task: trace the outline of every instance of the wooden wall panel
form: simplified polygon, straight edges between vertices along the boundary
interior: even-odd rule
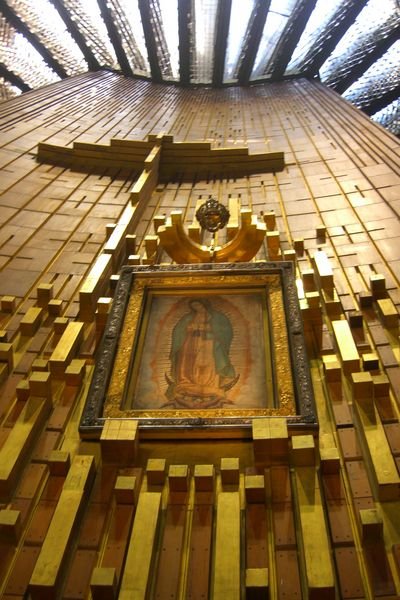
[[[129,594],[134,586],[124,565],[143,565],[142,590],[155,597],[196,598],[224,596],[225,565],[232,567],[237,587],[250,597],[255,587],[245,589],[247,567],[271,599],[332,597],[353,599],[400,596],[399,552],[400,538],[399,420],[400,414],[400,349],[398,324],[400,301],[400,201],[400,142],[320,83],[301,80],[243,88],[191,90],[126,79],[115,73],[103,71],[71,78],[0,104],[0,541],[0,597],[23,597],[33,576],[31,589],[40,594],[41,579],[35,583],[35,567],[54,530],[67,497],[62,488],[77,455],[94,456],[97,468],[95,479],[89,478],[75,515],[76,528],[63,533],[67,553],[57,564],[49,595],[60,598],[116,597],[121,587]],[[103,464],[98,442],[80,441],[77,427],[93,371],[98,344],[112,298],[119,267],[134,246],[136,261],[145,259],[145,236],[154,235],[153,217],[182,209],[185,227],[192,225],[197,204],[211,195],[228,206],[231,197],[260,217],[273,210],[280,256],[287,252],[294,260],[320,425],[313,466],[294,467],[290,453],[280,464],[265,470],[265,500],[253,504],[246,495],[245,475],[262,473],[253,463],[252,441],[140,442],[134,467],[145,468],[149,458],[165,459],[166,466],[188,464],[187,490],[170,504],[169,482],[149,485],[146,477],[137,479],[127,504],[122,503],[116,477],[132,477],[119,462]],[[281,172],[219,178],[211,171],[206,178],[183,182],[178,171],[166,182],[159,182],[149,200],[131,208],[131,190],[139,174],[136,166],[117,165],[95,174],[83,161],[73,170],[36,161],[38,143],[56,144],[68,150],[74,142],[109,145],[111,140],[146,140],[149,134],[171,134],[176,142],[208,141],[213,148],[245,146],[252,152],[285,152],[285,168]],[[212,463],[216,477],[210,492],[194,492],[194,467]],[[323,552],[330,571],[318,570],[319,557],[311,535],[315,515],[324,534]],[[230,483],[221,479],[221,457],[238,457],[241,476]],[[84,323],[71,348],[63,334],[70,324]],[[82,310],[80,291],[84,284],[95,291],[88,301],[90,318]],[[231,534],[222,514],[225,506],[233,514],[235,553],[231,554]],[[106,250],[111,257],[95,281],[87,280]],[[119,238],[114,252],[110,233],[123,228],[136,239]],[[153,520],[151,537],[141,521],[149,512]],[[266,261],[271,256],[266,242],[256,257]],[[350,345],[357,360],[350,364],[343,359]],[[66,358],[60,368],[54,368],[54,355]],[[390,479],[385,476],[385,461],[391,465]],[[160,250],[157,260],[171,262]],[[115,161],[122,146],[114,143]]]

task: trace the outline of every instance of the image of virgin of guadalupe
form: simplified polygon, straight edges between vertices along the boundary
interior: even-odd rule
[[[164,406],[174,406],[188,408],[213,408],[220,407],[230,402],[226,397],[226,392],[236,385],[239,379],[229,357],[230,348],[233,336],[233,329],[229,318],[221,312],[213,308],[211,302],[206,299],[191,299],[188,303],[189,310],[176,324],[172,332],[170,359],[171,366],[170,373],[165,375],[168,385],[166,393],[169,402]]]

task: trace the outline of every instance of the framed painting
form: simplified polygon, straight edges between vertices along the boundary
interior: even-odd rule
[[[86,438],[99,435],[105,418],[130,418],[139,420],[141,435],[152,437],[175,436],[185,430],[185,435],[249,436],[252,418],[278,415],[287,417],[289,426],[309,429],[316,426],[312,387],[292,265],[287,262],[274,263],[252,263],[126,267],[122,270],[105,332],[97,355],[95,368],[80,426],[81,435]]]

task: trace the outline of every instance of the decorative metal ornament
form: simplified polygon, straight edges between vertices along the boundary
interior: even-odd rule
[[[184,230],[182,211],[173,211],[163,224],[158,227],[157,234],[163,248],[173,260],[179,264],[203,263],[216,262],[246,262],[252,260],[259,250],[265,238],[266,232],[266,226],[264,222],[260,222],[249,208],[240,209],[240,219],[237,225],[237,229],[227,242],[221,245],[216,245],[216,235],[218,228],[212,233],[211,245],[200,244],[200,239],[196,240]],[[214,220],[222,224],[222,220],[218,213]]]
[[[213,198],[209,198],[206,202],[202,204],[196,212],[196,217],[202,228],[212,233],[214,233],[220,229],[224,228],[227,224],[229,220],[230,214],[226,207]]]

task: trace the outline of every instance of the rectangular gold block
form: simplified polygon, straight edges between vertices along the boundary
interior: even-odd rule
[[[51,381],[50,377],[52,377],[48,371],[35,371],[30,374],[29,380],[29,387],[31,396],[37,396],[44,397],[50,399],[52,395]]]
[[[93,570],[90,582],[90,589],[93,600],[116,600],[118,586],[116,570],[114,567],[95,567]]]
[[[127,259],[127,264],[132,265],[137,265],[141,264],[141,255],[139,254],[130,254]]]
[[[27,380],[22,380],[20,381],[19,381],[16,387],[16,395],[19,401],[20,400],[25,401],[29,398],[30,394],[29,381]]]
[[[108,297],[100,297],[97,302],[96,306],[96,310],[101,314],[104,315],[108,315],[111,309],[112,303],[112,298]]]
[[[130,190],[131,200],[132,204],[136,205],[140,202],[147,202],[150,198],[157,184],[158,177],[158,173],[156,169],[152,167],[150,170],[144,170],[138,179],[134,184]]]
[[[48,460],[48,466],[51,474],[57,476],[64,476],[64,477],[68,474],[71,464],[71,458],[70,453],[66,451],[56,450],[51,450]]]
[[[264,221],[267,227],[268,231],[272,231],[275,229],[276,225],[276,216],[274,211],[266,211],[263,216]]]
[[[311,291],[305,293],[305,297],[307,301],[308,306],[311,308],[316,308],[320,306],[320,295],[318,291]]]
[[[34,335],[40,326],[42,317],[43,309],[39,307],[30,307],[27,311],[23,318],[21,319],[20,326],[21,335],[26,336],[30,336]]]
[[[362,355],[362,367],[364,371],[375,371],[379,369],[379,359],[376,353],[367,353]]]
[[[164,215],[155,215],[153,218],[153,219],[154,232],[157,234],[159,227],[165,225],[166,221],[166,216]]]
[[[220,465],[220,472],[222,484],[231,485],[238,485],[240,477],[239,464],[239,458],[235,457],[222,457]]]
[[[363,316],[362,312],[358,311],[351,311],[348,316],[349,324],[352,329],[355,328],[355,329],[362,328],[363,326]]]
[[[310,291],[316,290],[315,275],[314,269],[304,269],[301,274],[303,282],[303,285],[305,292]]]
[[[317,473],[313,467],[297,467],[295,474],[300,521],[301,538],[304,552],[305,568],[305,574],[309,597],[317,598],[319,597],[334,600],[335,596],[335,583],[327,528]]]
[[[136,208],[129,203],[125,208],[116,225],[115,225],[109,238],[105,244],[103,250],[104,255],[108,255],[111,256],[111,263],[112,271],[116,271],[121,263],[122,263],[125,257],[127,250],[126,236],[131,232],[133,220]]]
[[[48,360],[39,358],[33,361],[32,366],[32,371],[39,371],[44,372],[48,371]]]
[[[377,509],[373,508],[374,509],[361,509],[359,512],[361,528],[362,540],[363,542],[370,541],[377,541],[383,539],[383,521]]]
[[[322,294],[323,303],[325,307],[327,315],[332,319],[336,319],[339,318],[342,311],[342,306],[338,295],[334,287],[333,289],[328,291],[323,289]]]
[[[281,440],[285,442],[288,438],[288,434],[287,423],[286,418],[282,417],[273,417],[269,419],[270,439],[274,441],[280,442]]]
[[[66,384],[73,386],[79,386],[82,382],[85,374],[86,368],[86,359],[73,359],[67,367],[65,371],[65,376]]]
[[[372,399],[373,395],[373,382],[371,374],[367,371],[368,372],[361,372],[351,373],[350,377],[352,386],[352,395],[355,400],[367,400]]]
[[[57,317],[54,319],[53,326],[55,335],[59,335],[60,336],[63,334],[67,327],[69,322],[68,318],[64,317]]]
[[[79,291],[80,317],[81,318],[87,321],[92,321],[94,317],[97,300],[102,294],[112,273],[112,255],[103,253],[99,255],[84,281]]]
[[[94,476],[94,456],[78,456],[74,458],[58,502],[29,583],[28,587],[32,600],[41,600],[45,598],[57,598],[57,589],[73,535],[74,526],[77,521],[80,508],[84,500],[86,492]]]
[[[135,476],[125,476],[121,475],[117,477],[114,488],[114,492],[115,498],[117,503],[124,504],[135,504],[135,496],[136,484],[137,480]]]
[[[305,322],[310,322],[313,326],[318,327],[322,327],[322,312],[320,306],[314,307],[310,307],[306,299],[302,299],[300,302],[300,306],[302,317]]]
[[[145,167],[148,169],[152,168],[158,169],[159,163],[161,156],[161,145],[157,145],[152,148],[152,149],[147,156],[144,161]]]
[[[373,302],[374,298],[372,294],[366,291],[362,291],[358,293],[359,304],[362,309],[372,307]],[[386,294],[386,291],[382,293]]]
[[[149,459],[147,462],[146,470],[148,485],[163,485],[165,481],[166,473],[166,461],[163,457],[159,459]]]
[[[63,378],[67,367],[72,358],[74,358],[83,337],[83,332],[84,324],[81,322],[69,322],[66,328],[52,354],[49,360],[50,373],[56,378]]]
[[[214,477],[215,479],[214,466],[211,464],[200,465],[196,464],[194,470],[194,475],[195,487],[196,491],[212,491],[214,487]]]
[[[110,276],[109,283],[110,289],[112,293],[114,293],[118,283],[120,279],[120,275],[118,274],[113,274]]]
[[[189,469],[187,465],[170,465],[168,473],[169,486],[171,491],[187,492],[189,485]]]
[[[53,297],[53,292],[54,286],[51,284],[41,283],[37,288],[37,303],[39,307],[46,308],[49,302]]]
[[[322,225],[320,225],[316,227],[316,236],[319,240],[324,241],[325,241],[326,237],[326,226]]]
[[[136,244],[137,238],[136,234],[127,234],[125,237],[126,251],[126,255],[135,254],[136,252]],[[156,217],[152,220],[156,219]]]
[[[265,479],[263,475],[246,475],[244,484],[245,490],[245,498],[248,503],[265,503],[266,496],[265,483]]]
[[[382,297],[382,295],[386,293],[386,279],[384,275],[379,273],[375,273],[370,276],[370,288],[371,292],[374,297]]]
[[[247,568],[245,576],[246,600],[264,600],[268,598],[269,584],[269,574],[267,568]]]
[[[315,446],[314,439],[312,435],[294,435],[291,439],[292,443],[291,456],[291,461],[293,465],[298,466],[310,466],[315,464]]]
[[[11,372],[13,368],[14,364],[13,345],[10,343],[4,342],[0,342],[0,362],[4,362],[7,363],[9,373],[10,372]]]
[[[389,397],[390,391],[390,383],[387,375],[382,373],[382,374],[372,376],[374,391],[374,397],[379,398],[385,397]]]
[[[21,517],[21,513],[19,510],[9,509],[0,509],[0,541],[11,541],[12,544],[17,544],[21,533],[22,528]]]
[[[337,356],[327,355],[322,357],[323,362],[323,366],[325,381],[329,383],[335,382],[339,382],[341,379],[341,374],[342,372],[340,362],[335,358]]]
[[[388,328],[394,328],[398,327],[399,321],[399,314],[393,302],[390,298],[385,298],[383,299],[378,299],[377,301],[378,311],[382,320],[383,325]]]
[[[355,343],[351,333],[351,330],[347,321],[343,320],[332,321],[332,326],[335,339],[341,361],[344,374],[348,375],[349,373],[360,371],[360,357]]]
[[[287,261],[296,262],[296,251],[291,249],[287,250],[284,250],[283,255],[283,260]]]
[[[379,501],[385,501],[396,500],[400,499],[400,480],[395,461],[390,448],[377,408],[373,402],[365,403],[356,402],[354,405],[357,416],[361,425],[359,429],[364,438],[372,466],[371,472],[377,489]]]
[[[303,255],[304,251],[304,238],[295,238],[293,241],[294,248],[297,254],[301,256]]]
[[[149,259],[154,257],[157,252],[158,246],[158,236],[154,235],[147,235],[144,240],[147,258]]]
[[[279,231],[267,231],[266,236],[267,245],[269,253],[273,254],[274,255],[279,251],[280,247],[280,236]]]
[[[340,457],[338,449],[334,447],[324,448],[321,447],[319,450],[320,458],[320,466],[322,474],[334,474],[339,473],[340,469]]]
[[[217,501],[216,531],[214,568],[212,586],[212,596],[213,600],[240,600],[240,503],[239,492],[219,492]]]
[[[118,463],[127,465],[134,463],[137,453],[139,436],[138,433],[138,421],[130,419],[122,419],[117,420],[107,419],[104,424],[100,440],[102,458],[104,462]]]
[[[285,462],[288,460],[289,444],[289,439],[286,419],[283,417],[264,417],[266,418],[253,419],[252,424],[253,446],[255,460],[264,464],[273,464],[277,462]]]
[[[3,312],[9,313],[13,313],[15,312],[16,304],[16,297],[14,296],[2,296],[1,299],[0,304],[2,313]]]
[[[139,497],[134,523],[128,549],[122,581],[119,594],[119,600],[144,600],[147,596],[151,570],[154,560],[157,533],[161,503],[161,493],[155,492],[142,492]]]
[[[320,283],[321,288],[327,290],[331,290],[333,287],[333,273],[332,268],[327,255],[324,251],[318,251],[314,253],[313,260],[315,266],[317,277]]]
[[[31,448],[31,444],[42,427],[45,420],[49,414],[51,406],[47,399],[33,397],[27,399],[26,403],[23,408],[9,434],[0,450],[0,501],[8,498],[15,484],[19,469],[24,463],[26,456]]]

